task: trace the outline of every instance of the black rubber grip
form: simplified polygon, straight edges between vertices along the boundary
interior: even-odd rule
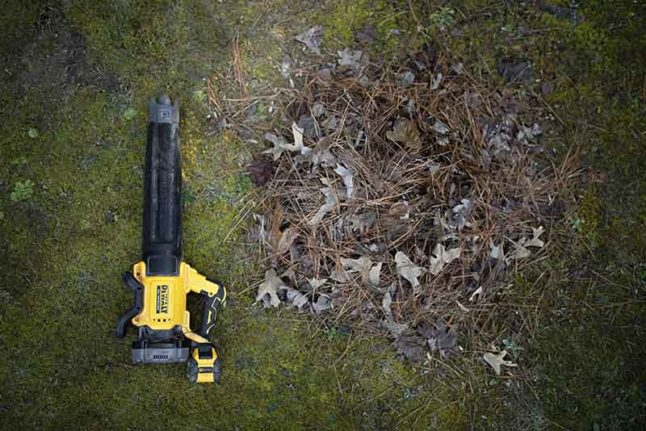
[[[220,282],[215,282],[219,287],[218,292],[210,296],[207,292],[203,291],[201,293],[205,301],[203,306],[201,324],[199,334],[204,337],[208,337],[209,333],[214,326],[220,309],[225,297],[225,288]]]
[[[142,284],[137,280],[134,277],[130,272],[125,272],[122,277],[124,283],[133,293],[133,306],[120,316],[117,322],[115,334],[118,338],[124,338],[131,323],[131,319],[140,313],[143,308],[143,292],[144,288]]]
[[[182,255],[182,210],[181,187],[181,164],[179,134],[179,107],[177,101],[172,105],[168,96],[161,96],[158,101],[151,101],[146,153],[142,237],[142,256],[146,265],[147,275],[177,275]]]

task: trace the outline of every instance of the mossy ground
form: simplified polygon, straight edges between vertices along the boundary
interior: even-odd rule
[[[72,1],[63,3],[12,2],[3,9],[0,150],[0,256],[3,266],[0,294],[0,415],[2,428],[69,429],[394,429],[553,429],[639,429],[644,423],[643,327],[646,249],[644,230],[646,219],[643,82],[644,10],[634,1],[599,2],[582,8],[583,22],[575,23],[526,6],[504,6],[497,2],[423,3],[408,14],[408,2],[363,1],[359,2],[235,2]],[[241,229],[237,223],[242,198],[251,186],[243,168],[250,151],[232,132],[210,137],[204,78],[231,62],[231,43],[237,33],[247,80],[258,85],[276,78],[281,56],[293,35],[315,24],[326,25],[325,48],[330,49],[352,45],[353,31],[374,23],[378,35],[371,54],[388,56],[402,49],[393,30],[400,29],[412,47],[434,38],[482,78],[497,83],[496,62],[502,58],[529,59],[535,64],[535,77],[553,84],[554,91],[544,96],[562,123],[546,139],[557,153],[581,147],[585,165],[606,175],[586,175],[577,192],[579,206],[572,208],[567,243],[555,240],[555,250],[542,275],[518,277],[509,302],[521,302],[534,324],[533,338],[518,340],[524,348],[519,359],[524,380],[495,378],[473,354],[448,364],[435,361],[419,370],[398,361],[387,343],[321,325],[289,311],[267,312],[251,304],[249,265],[241,251]],[[146,98],[163,91],[181,97],[185,192],[185,254],[190,264],[228,283],[232,299],[215,333],[226,364],[222,386],[189,385],[182,366],[131,367],[128,344],[112,337],[115,319],[131,301],[118,276],[139,258]],[[442,6],[455,8],[455,23],[444,33],[428,17]],[[20,191],[20,199],[10,198],[27,179],[33,183],[31,193]]]

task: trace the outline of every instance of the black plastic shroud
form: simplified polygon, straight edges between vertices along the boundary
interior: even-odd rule
[[[178,275],[182,254],[182,210],[181,187],[181,164],[179,134],[179,105],[177,100],[172,105],[168,96],[163,95],[157,100],[151,100],[149,104],[149,120],[146,153],[142,237],[142,257],[145,262],[148,276],[163,275]]]

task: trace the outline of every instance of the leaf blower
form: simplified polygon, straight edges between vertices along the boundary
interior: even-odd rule
[[[123,274],[124,285],[133,292],[134,305],[117,320],[116,337],[123,338],[131,325],[137,329],[137,338],[132,344],[132,361],[137,364],[187,363],[188,376],[191,381],[201,383],[218,382],[221,374],[221,361],[214,346],[208,339],[209,333],[214,326],[219,309],[226,299],[226,292],[223,284],[207,279],[182,260],[182,210],[180,149],[179,134],[179,105],[177,99],[173,104],[168,96],[163,95],[156,100],[150,100],[145,167],[142,237],[142,259],[133,266],[132,271]],[[193,332],[190,327],[190,314],[187,308],[187,297],[189,293],[200,295],[204,298],[199,332]]]

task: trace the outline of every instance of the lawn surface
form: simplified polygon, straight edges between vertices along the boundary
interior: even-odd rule
[[[643,369],[646,274],[646,167],[644,90],[644,6],[632,1],[588,2],[575,10],[545,2],[492,2],[271,1],[78,1],[6,2],[1,18],[0,146],[0,429],[456,429],[642,429],[646,424],[646,383]],[[340,325],[327,326],[288,310],[266,311],[253,303],[254,261],[243,248],[245,223],[239,223],[244,198],[253,187],[244,170],[253,150],[230,131],[212,135],[205,79],[231,66],[233,44],[239,45],[248,92],[278,83],[282,57],[301,50],[292,37],[318,23],[326,28],[322,47],[326,52],[355,44],[354,32],[373,24],[376,39],[362,49],[388,58],[433,41],[480,79],[510,91],[528,92],[552,118],[545,140],[557,158],[575,152],[583,170],[574,181],[565,221],[553,235],[550,257],[526,274],[517,276],[506,301],[524,324],[516,328],[502,327],[500,336],[520,345],[516,377],[496,377],[473,350],[448,363],[434,359],[417,369],[398,359],[386,341],[364,336]],[[225,362],[221,386],[190,385],[183,366],[136,367],[130,364],[130,343],[113,338],[115,318],[130,305],[131,294],[120,285],[120,274],[139,258],[147,98],[164,91],[182,100],[182,143],[185,196],[185,257],[196,269],[229,285],[230,302],[213,334]],[[497,68],[505,60],[531,62],[532,78],[524,83],[505,83]]]

